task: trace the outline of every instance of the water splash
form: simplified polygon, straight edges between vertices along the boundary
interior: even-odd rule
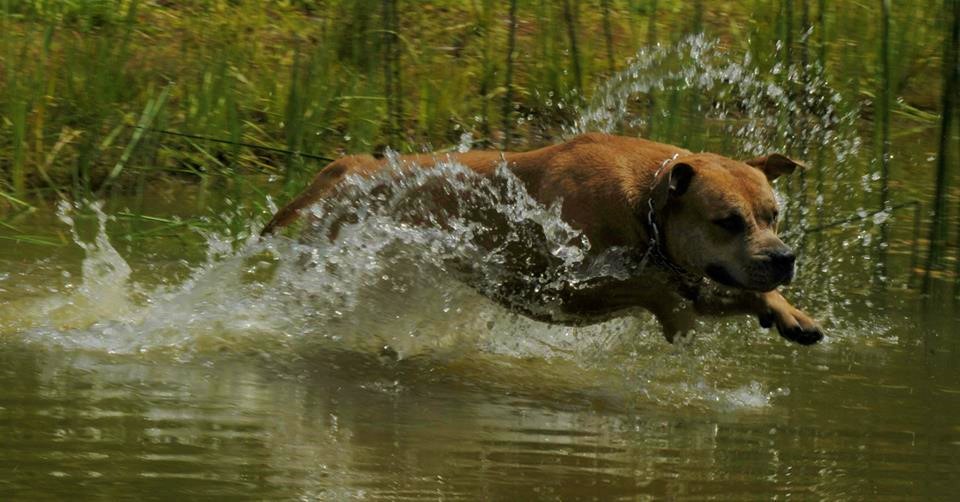
[[[832,89],[815,64],[807,67],[792,66],[778,82],[755,66],[749,53],[737,62],[714,41],[699,34],[686,37],[674,46],[658,46],[641,49],[623,69],[598,86],[590,101],[566,131],[570,135],[593,131],[612,132],[624,125],[635,127],[656,119],[631,106],[638,98],[665,91],[697,94],[705,104],[696,120],[719,120],[725,134],[735,139],[734,151],[756,155],[767,153],[771,149],[791,150],[800,149],[807,153],[812,146],[828,146],[839,163],[858,151],[860,139],[849,132],[856,117],[854,112],[842,113],[842,96]],[[775,69],[771,73],[781,73]]]
[[[410,204],[424,192],[421,188],[443,178],[471,194],[483,190],[476,183],[516,183],[510,176],[484,181],[465,168],[451,163],[437,172],[392,182],[392,197],[382,195],[387,176],[345,183],[343,190],[381,194],[380,206],[340,226],[337,240],[325,242],[297,242],[282,237],[261,241],[250,238],[235,250],[229,235],[207,234],[207,260],[195,266],[188,279],[177,285],[151,288],[131,281],[132,268],[110,242],[107,231],[111,219],[98,203],[89,207],[96,219],[96,234],[90,242],[81,239],[73,213],[80,205],[61,205],[60,216],[84,254],[80,284],[43,298],[11,307],[20,312],[14,324],[2,323],[3,332],[16,331],[21,340],[45,347],[142,357],[205,358],[220,352],[257,354],[272,360],[296,360],[318,351],[344,351],[376,355],[389,346],[388,358],[448,361],[497,382],[497,376],[485,373],[495,368],[513,390],[542,388],[545,374],[565,393],[571,387],[609,382],[629,395],[637,392],[664,405],[755,408],[769,404],[768,393],[762,389],[743,397],[745,383],[704,379],[711,348],[685,354],[663,343],[657,326],[647,315],[579,329],[546,325],[507,312],[455,278],[453,268],[465,260],[481,260],[474,240],[485,231],[482,224],[458,219],[490,205],[464,205],[469,211],[449,214],[443,231],[390,217],[398,204]],[[543,231],[544,249],[560,263],[554,273],[568,273],[584,262],[583,243],[555,211],[518,194],[516,199],[500,200],[495,206],[498,215],[516,223],[511,238],[526,238],[524,226],[532,223]],[[322,207],[314,209],[313,232],[323,237],[335,220]],[[479,268],[501,266],[495,257],[478,263]],[[530,359],[552,362],[547,366],[528,367]],[[610,349],[623,346],[627,339],[632,351]]]
[[[856,159],[862,145],[857,126],[858,110],[831,87],[819,63],[786,67],[780,64],[763,72],[748,53],[737,59],[716,42],[701,35],[688,36],[675,45],[643,48],[625,68],[600,85],[574,122],[566,130],[568,136],[588,131],[636,131],[651,123],[678,122],[696,137],[697,131],[707,131],[714,147],[732,158],[746,158],[778,151],[806,163],[811,169],[780,180],[774,185],[783,214],[782,236],[787,243],[802,251],[798,279],[790,291],[806,299],[815,312],[841,321],[843,312],[834,311],[834,305],[845,297],[852,284],[862,286],[870,282],[871,274],[846,274],[850,260],[861,264],[859,271],[873,267],[875,229],[885,221],[886,214],[851,225],[856,232],[849,238],[824,238],[809,235],[805,230],[828,223],[872,202],[874,179],[879,176],[876,165],[867,165],[865,175]],[[681,110],[650,106],[653,100],[699,103],[694,117],[659,116],[659,111],[674,115]],[[683,120],[695,120],[698,124],[684,124]]]
[[[17,320],[0,322],[0,328],[39,344],[123,354],[168,353],[181,359],[223,350],[258,353],[265,357],[298,357],[322,349],[385,354],[388,359],[415,358],[489,360],[508,366],[529,358],[570,363],[570,379],[582,379],[588,369],[597,381],[631,388],[657,401],[685,405],[703,403],[721,408],[762,407],[784,391],[765,389],[761,383],[732,379],[711,344],[721,342],[718,336],[691,351],[664,345],[657,325],[646,315],[583,328],[550,326],[511,314],[484,297],[509,295],[511,290],[537,291],[537,301],[517,299],[544,314],[556,315],[557,290],[565,283],[576,285],[597,277],[626,273],[616,253],[592,258],[585,238],[560,218],[560,207],[537,204],[504,165],[492,177],[483,177],[454,162],[441,159],[435,169],[410,171],[387,149],[390,167],[371,177],[347,177],[327,200],[311,207],[306,231],[300,240],[246,237],[237,247],[233,235],[206,234],[207,256],[181,284],[152,288],[130,282],[132,269],[108,239],[109,217],[97,203],[92,206],[98,230],[92,242],[81,240],[71,213],[77,206],[61,204],[59,215],[84,253],[81,285],[17,305]],[[749,58],[733,63],[703,37],[691,37],[674,47],[641,51],[630,66],[601,87],[569,132],[612,130],[625,121],[636,123],[629,104],[635,95],[668,88],[695,89],[714,103],[706,113],[738,142],[731,147],[741,154],[755,154],[816,140],[827,148],[838,178],[847,169],[842,164],[857,148],[857,141],[839,132],[838,98],[821,79],[807,82],[799,93],[769,81],[752,68]],[[517,245],[539,262],[538,267],[517,267]],[[800,281],[801,296],[810,283],[836,293],[834,282]],[[832,317],[830,295],[817,306]],[[715,333],[739,333],[743,326],[716,328]],[[472,140],[465,135],[457,151],[468,150]],[[252,221],[244,235],[256,236],[257,222]],[[800,73],[789,71],[790,78],[800,82]],[[784,109],[793,120],[784,123]]]
[[[598,86],[590,101],[566,130],[568,136],[590,131],[614,132],[619,129],[636,130],[651,122],[668,121],[672,118],[653,115],[656,109],[642,106],[655,96],[676,95],[688,97],[699,103],[696,117],[683,117],[698,122],[700,127],[680,125],[695,130],[707,123],[711,129],[720,128],[712,136],[723,138],[724,153],[743,159],[778,151],[815,165],[804,182],[815,183],[821,195],[846,191],[843,195],[848,198],[848,180],[855,176],[851,161],[860,149],[861,141],[856,131],[857,111],[845,103],[841,95],[831,88],[817,62],[806,66],[776,67],[764,73],[754,63],[749,53],[736,60],[716,42],[700,34],[686,37],[675,45],[644,48],[635,55],[626,67]],[[803,197],[785,198],[785,215],[796,220],[793,228],[797,230],[812,226],[811,215],[830,212],[836,203],[845,201],[845,197],[829,197],[808,201]],[[862,192],[870,192],[871,184],[864,184]],[[676,114],[680,111],[675,108],[662,113]]]

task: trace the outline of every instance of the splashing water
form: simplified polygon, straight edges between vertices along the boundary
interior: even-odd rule
[[[792,230],[794,238],[800,236],[802,229],[811,226],[810,216],[816,213],[819,217],[838,208],[833,205],[850,197],[848,180],[855,178],[850,162],[859,150],[861,141],[856,132],[855,124],[858,114],[855,109],[846,112],[842,96],[830,87],[818,65],[784,67],[777,65],[767,74],[754,65],[749,53],[736,62],[713,41],[701,34],[687,37],[674,46],[658,46],[640,50],[627,66],[599,86],[590,101],[566,131],[569,136],[589,131],[611,132],[623,127],[635,129],[649,122],[667,119],[651,115],[653,110],[638,108],[635,103],[659,93],[689,95],[699,103],[695,120],[721,127],[714,135],[724,138],[726,154],[743,158],[778,152],[794,156],[805,162],[816,162],[809,176],[814,177],[819,198],[808,202],[805,196],[793,198],[782,197],[786,216],[800,216]],[[871,184],[863,184],[861,198],[871,191]],[[843,197],[822,197],[843,189]],[[679,110],[664,112],[674,114]]]
[[[659,91],[694,92],[710,105],[701,107],[702,120],[712,119],[725,121],[723,133],[735,139],[734,149],[741,154],[757,155],[768,153],[771,149],[788,150],[798,149],[807,155],[813,146],[827,146],[836,162],[842,162],[857,152],[861,140],[849,132],[856,117],[856,112],[841,114],[842,97],[831,88],[816,66],[790,68],[779,84],[753,66],[750,55],[746,54],[741,62],[732,61],[729,54],[717,47],[717,43],[700,34],[687,37],[673,47],[659,46],[641,49],[627,66],[599,86],[588,104],[566,131],[570,135],[593,131],[612,132],[620,125],[638,126],[655,118],[638,116],[630,105],[639,97]],[[774,67],[772,74],[783,73],[782,67]]]
[[[809,240],[806,230],[857,210],[866,213],[862,205],[873,205],[873,182],[852,183],[859,178],[865,180],[879,177],[876,166],[867,166],[872,172],[860,174],[854,161],[862,144],[855,125],[859,112],[831,88],[819,63],[786,67],[779,63],[767,72],[762,72],[747,53],[738,62],[715,41],[700,35],[689,36],[673,46],[658,46],[641,49],[625,68],[600,85],[577,118],[566,130],[568,136],[591,131],[635,130],[648,123],[671,120],[666,116],[652,115],[651,100],[685,96],[698,104],[695,120],[709,125],[711,137],[721,138],[722,153],[737,159],[775,152],[784,153],[810,165],[810,169],[778,181],[775,187],[783,216],[782,236],[789,245],[802,250]],[[863,223],[853,239],[817,239],[815,248],[801,256],[797,283],[790,289],[806,297],[833,318],[832,306],[843,297],[852,282],[861,284],[870,274],[856,278],[843,272],[842,261],[861,261],[866,269],[873,267],[871,237],[885,220],[886,212]],[[675,108],[662,113],[671,114],[680,112]],[[685,124],[679,127],[698,128]]]
[[[235,252],[227,235],[206,234],[208,257],[179,285],[149,288],[131,282],[131,268],[106,237],[109,218],[100,204],[90,205],[98,224],[94,241],[86,242],[78,235],[72,213],[78,206],[60,204],[59,215],[84,253],[80,286],[18,305],[16,323],[0,322],[0,329],[20,332],[26,340],[73,349],[128,354],[166,351],[181,359],[218,350],[296,357],[313,350],[382,351],[387,347],[396,357],[487,358],[564,360],[581,370],[601,368],[601,380],[639,388],[656,401],[713,403],[723,407],[759,407],[786,390],[766,391],[759,382],[730,379],[728,371],[709,362],[718,354],[707,344],[681,351],[663,344],[658,327],[647,315],[578,329],[547,325],[509,313],[483,296],[503,296],[516,289],[538,291],[537,302],[517,298],[537,313],[555,315],[558,287],[625,273],[615,253],[590,258],[587,239],[560,218],[560,205],[546,207],[533,200],[503,165],[493,177],[483,177],[454,162],[440,162],[435,169],[402,173],[394,152],[386,152],[392,166],[369,178],[347,177],[331,197],[311,208],[302,240],[248,237]],[[709,112],[714,119],[724,119],[740,153],[761,153],[789,143],[820,141],[838,165],[856,149],[857,141],[836,133],[838,96],[817,76],[798,95],[761,77],[748,61],[730,62],[702,37],[691,37],[674,47],[641,51],[630,66],[604,84],[568,132],[609,131],[631,116],[628,104],[634,95],[674,86],[698,89],[715,101]],[[515,268],[518,246],[540,263],[535,273]],[[471,139],[466,135],[457,151],[468,149]],[[246,235],[255,236],[257,223],[252,221]],[[782,110],[789,110],[790,121],[784,124]]]

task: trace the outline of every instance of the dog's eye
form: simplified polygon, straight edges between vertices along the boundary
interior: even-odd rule
[[[744,231],[746,227],[746,223],[743,217],[738,214],[733,214],[726,217],[712,221],[717,225],[729,232],[734,234],[738,234]]]

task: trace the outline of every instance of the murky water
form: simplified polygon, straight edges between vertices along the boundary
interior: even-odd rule
[[[127,241],[120,229],[126,201],[53,209],[31,216],[31,228],[69,244],[58,248],[21,245],[0,247],[0,497],[7,498],[140,498],[465,499],[469,500],[713,498],[718,499],[950,499],[960,486],[960,350],[956,336],[960,317],[948,299],[923,300],[906,286],[912,261],[913,215],[908,208],[878,215],[872,155],[862,147],[859,133],[823,82],[781,87],[751,72],[749,60],[733,63],[700,39],[645,55],[603,90],[570,130],[642,127],[643,117],[628,105],[637,93],[683,88],[703,101],[703,123],[684,141],[735,156],[785,148],[822,171],[780,184],[790,241],[803,250],[799,276],[786,294],[825,323],[829,337],[817,347],[793,346],[750,320],[706,321],[691,346],[668,346],[648,315],[582,328],[554,327],[509,314],[456,279],[457,264],[472,263],[493,288],[509,246],[490,256],[475,246],[491,216],[510,229],[508,241],[537,242],[555,274],[528,278],[548,290],[557,273],[577,278],[616,271],[615,263],[588,263],[576,231],[518,191],[507,174],[488,183],[450,165],[443,172],[464,203],[437,227],[412,226],[394,214],[423,207],[417,195],[438,178],[427,176],[355,182],[344,188],[358,200],[334,244],[306,245],[279,238],[259,243],[252,237],[267,214],[254,215],[240,229]],[[894,180],[899,202],[926,200],[932,176],[933,131],[903,127],[894,142]],[[145,201],[147,214],[188,216],[194,188],[177,186],[169,192],[159,188]],[[872,281],[880,246],[888,250],[888,275],[880,288]],[[864,219],[820,232],[803,231],[854,215]],[[336,220],[338,207],[319,207],[320,227]],[[798,197],[804,182],[821,190],[822,199]],[[890,224],[890,241],[877,242],[877,227]]]

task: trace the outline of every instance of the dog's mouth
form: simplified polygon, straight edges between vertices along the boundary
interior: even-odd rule
[[[725,286],[746,289],[744,285],[734,278],[732,274],[727,271],[727,269],[720,265],[715,264],[711,264],[706,267],[705,271],[708,277],[717,282]]]
[[[794,272],[792,268],[781,273],[772,280],[763,280],[754,282],[750,284],[746,284],[735,278],[724,266],[717,264],[709,264],[705,270],[706,275],[711,279],[722,285],[729,287],[764,292],[771,291],[779,286],[789,284],[793,280]]]

